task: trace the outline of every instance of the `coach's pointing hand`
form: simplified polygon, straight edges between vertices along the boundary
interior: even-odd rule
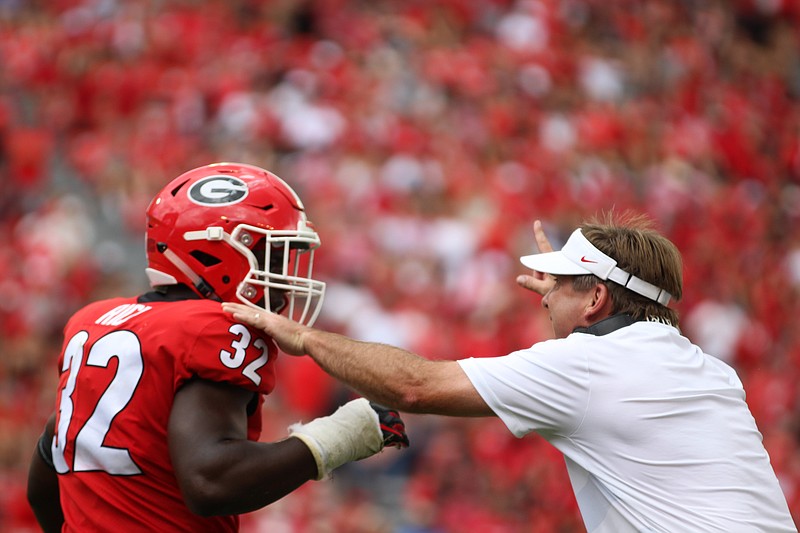
[[[232,314],[235,319],[254,327],[262,330],[272,337],[282,351],[289,355],[306,355],[304,340],[311,329],[276,313],[261,312],[245,305],[236,303],[226,302],[222,304],[223,311]]]
[[[554,283],[552,278],[548,274],[532,271],[532,275],[521,275],[516,278],[516,283],[522,287],[537,293],[543,296],[551,289]],[[534,221],[534,236],[540,253],[544,253],[553,251],[552,247],[544,232],[542,224],[540,220]]]

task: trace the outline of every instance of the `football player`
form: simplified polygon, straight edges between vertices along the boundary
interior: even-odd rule
[[[262,401],[275,387],[274,364],[279,351],[270,337],[222,312],[219,302],[241,302],[262,313],[282,313],[301,324],[312,325],[319,312],[326,286],[312,277],[314,252],[321,242],[295,192],[282,179],[263,169],[245,164],[221,163],[190,170],[172,181],[153,199],[147,211],[146,251],[151,292],[132,298],[116,298],[93,303],[76,312],[65,326],[55,413],[49,419],[34,454],[29,473],[28,498],[44,531],[142,531],[237,531],[238,515],[269,505],[311,479],[321,479],[342,464],[374,455],[386,446],[404,447],[409,444],[399,414],[361,398],[347,403],[330,416],[289,427],[289,438],[276,442],[260,442]]]

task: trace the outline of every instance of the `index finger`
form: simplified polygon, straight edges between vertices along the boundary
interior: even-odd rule
[[[541,220],[534,220],[534,234],[537,245],[540,252],[543,253],[552,252],[553,250],[552,246],[549,241],[544,232],[543,226]]]

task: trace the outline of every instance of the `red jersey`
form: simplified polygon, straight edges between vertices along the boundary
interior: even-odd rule
[[[119,298],[93,303],[77,312],[66,324],[64,344],[59,361],[60,375],[58,392],[56,433],[52,447],[54,464],[58,473],[62,507],[65,518],[64,531],[179,531],[184,532],[237,531],[238,516],[202,517],[191,512],[184,503],[170,460],[168,448],[168,423],[175,393],[183,383],[194,377],[232,384],[254,392],[256,408],[248,419],[248,439],[260,438],[262,394],[269,394],[274,386],[274,363],[278,352],[272,340],[257,331],[236,322],[213,300],[146,301],[133,298]]]

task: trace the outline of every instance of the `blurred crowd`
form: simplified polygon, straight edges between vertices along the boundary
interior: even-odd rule
[[[24,497],[27,462],[54,400],[61,327],[71,312],[92,299],[144,292],[143,212],[154,193],[184,170],[224,159],[255,164],[276,172],[299,192],[322,238],[316,272],[330,287],[319,326],[357,337],[401,345],[433,359],[502,355],[552,335],[538,297],[515,286],[519,255],[535,252],[531,221],[539,217],[557,249],[580,220],[603,211],[633,209],[649,214],[684,253],[685,298],[677,304],[683,330],[700,346],[736,367],[792,511],[800,519],[800,206],[800,3],[790,0],[164,0],[0,0],[0,484],[0,531],[35,531]],[[573,532],[582,528],[560,455],[534,435],[518,441],[496,420],[453,420],[442,417],[406,416],[413,448],[344,467],[328,482],[312,483],[270,507],[243,517],[246,532]],[[282,359],[276,393],[266,401],[265,438],[283,435],[289,423],[328,413],[351,394],[303,358]]]

